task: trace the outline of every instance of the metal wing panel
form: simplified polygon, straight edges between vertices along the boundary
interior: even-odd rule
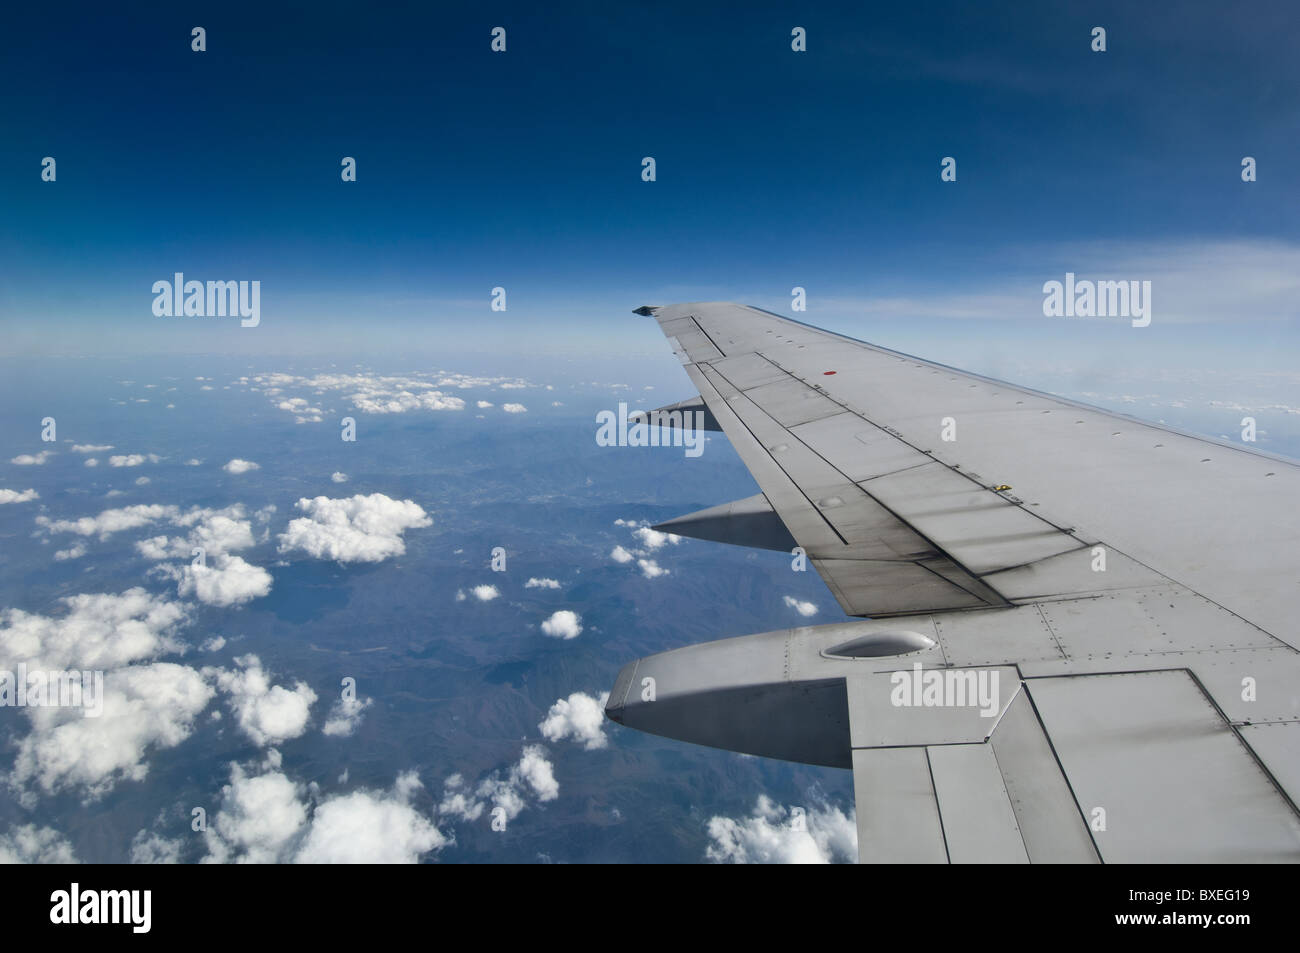
[[[984,487],[1011,485],[1004,497],[1024,514],[1040,518],[1083,543],[1101,542],[1143,580],[1153,572],[1181,583],[1298,646],[1300,642],[1290,624],[1300,592],[1300,575],[1275,556],[1293,550],[1300,536],[1300,465],[1225,443],[1207,440],[873,346],[754,309],[727,303],[698,303],[658,309],[655,315],[667,332],[678,330],[690,368],[704,374],[726,362],[743,386],[730,389],[733,396],[749,394],[770,405],[765,443],[801,445],[855,484],[919,465],[918,453]],[[897,514],[963,572],[984,573],[1059,560],[1068,547],[1049,532],[1021,534],[994,524],[988,530],[957,517],[923,529]],[[1060,592],[1087,591],[1086,577],[1055,571],[1014,573],[986,580],[1002,598],[1053,597],[1049,584],[1066,586]],[[1134,585],[1122,574],[1098,579],[1100,589]],[[949,443],[939,438],[943,419],[955,419],[957,439]],[[773,378],[765,363],[787,372],[787,380]],[[845,611],[873,612],[870,599]]]
[[[1300,818],[1243,742],[1185,670],[1032,679],[1028,686],[1084,816],[1088,817],[1100,852],[1107,862],[1223,862],[1294,861],[1300,849]]]
[[[1028,863],[1029,859],[1007,789],[992,748],[985,744],[967,744],[928,747],[932,781],[943,824],[945,842],[951,863]]]
[[[905,355],[814,328],[765,312],[728,303],[703,303],[663,308],[656,316],[668,322],[688,314],[717,346],[692,355],[696,361],[709,362],[719,348],[730,358],[755,353],[864,421],[859,433],[874,426],[906,445],[989,486],[1008,484],[1025,508],[1084,539],[1102,541],[1111,549],[1206,596],[1297,646],[1300,642],[1290,622],[1300,595],[1300,575],[1275,556],[1293,550],[1300,537],[1300,464],[1219,441],[1209,440]],[[839,450],[827,458],[851,471],[860,463],[861,453]],[[941,420],[955,418],[957,441],[940,440]]]

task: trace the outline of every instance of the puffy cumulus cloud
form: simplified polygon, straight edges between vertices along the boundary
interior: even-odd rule
[[[64,561],[81,558],[87,553],[87,547],[82,543],[74,543],[71,547],[61,550],[57,550],[54,555],[55,561]]]
[[[41,791],[47,794],[78,787],[93,800],[122,780],[140,780],[148,773],[144,760],[150,750],[174,747],[190,735],[196,716],[208,705],[214,690],[196,670],[174,663],[135,664],[184,649],[174,633],[187,619],[187,606],[150,595],[136,587],[121,594],[85,594],[63,598],[64,615],[51,617],[11,609],[0,613],[0,669],[13,671],[20,662],[32,670],[104,672],[99,699],[85,698],[87,708],[101,711],[97,717],[88,717],[78,708],[23,708],[32,728],[29,734],[15,741],[16,754],[7,781],[27,804]]]
[[[646,549],[653,552],[661,548],[666,544],[676,545],[681,542],[681,537],[674,534],[665,533],[653,530],[647,526],[643,526],[636,529],[634,533]]]
[[[323,418],[323,412],[321,408],[313,406],[306,399],[296,397],[281,401],[278,405],[279,409],[289,411],[295,415],[295,422],[299,424],[307,423],[322,422]]]
[[[254,462],[245,460],[238,458],[234,458],[221,467],[226,472],[236,475],[243,474],[250,471],[260,469],[260,465]]]
[[[146,462],[155,463],[159,462],[161,458],[157,455],[153,454],[127,454],[123,455],[114,455],[109,457],[109,465],[116,468],[141,466]]]
[[[172,524],[191,529],[187,536],[167,538],[164,534],[136,542],[136,549],[145,557],[154,560],[189,559],[196,548],[203,550],[206,557],[233,552],[252,547],[255,543],[251,523],[246,517],[245,507],[240,503],[221,509],[194,508],[184,513],[178,513],[170,518]]]
[[[71,449],[74,452],[86,454],[93,453],[105,453],[116,448],[112,445],[74,444]]]
[[[446,779],[438,812],[470,821],[477,820],[490,805],[492,811],[500,808],[506,820],[514,820],[528,805],[531,797],[542,803],[558,798],[559,786],[545,748],[540,745],[524,746],[520,759],[504,775],[498,770],[482,780],[473,788],[468,787],[460,774],[454,774]]]
[[[476,407],[479,409],[486,409],[491,408],[495,405],[492,402],[484,400],[478,400],[476,403]]]
[[[582,692],[575,692],[566,699],[558,699],[550,708],[545,719],[538,725],[543,737],[552,742],[569,739],[582,744],[586,751],[607,747],[608,740],[604,732],[604,707],[610,693],[604,692],[597,698]]]
[[[326,736],[341,737],[350,736],[357,728],[364,712],[374,701],[370,698],[361,699],[352,694],[348,694],[339,698],[330,709],[322,731]]]
[[[534,588],[554,589],[559,590],[560,584],[556,579],[546,578],[530,577],[525,584],[525,588],[529,589]]]
[[[19,491],[11,489],[0,489],[0,504],[8,504],[28,502],[39,499],[39,494],[33,489],[30,488],[24,491]]]
[[[283,773],[272,771],[253,777],[247,776],[241,767],[234,765],[231,783],[223,787],[222,805],[204,833],[209,853],[203,862],[277,863],[300,836],[308,821],[308,807],[300,795],[300,787]]]
[[[547,750],[538,744],[524,747],[520,760],[511,770],[511,777],[526,783],[540,802],[554,801],[559,795],[559,785],[554,776],[553,766],[547,757]]]
[[[135,864],[159,865],[164,864],[179,864],[185,843],[179,838],[169,839],[151,831],[141,830],[133,839],[130,851],[130,863]]]
[[[179,507],[173,505],[141,504],[122,508],[104,510],[95,517],[83,517],[73,520],[53,520],[43,516],[36,517],[36,523],[52,533],[69,532],[84,536],[98,535],[102,541],[115,533],[138,528],[165,519],[173,519],[180,515]]]
[[[670,570],[665,569],[659,566],[656,560],[642,558],[637,561],[644,577],[648,579],[654,579],[669,574]]]
[[[422,856],[445,846],[451,840],[409,803],[422,785],[413,771],[399,776],[391,791],[362,790],[319,799],[276,769],[251,777],[237,765],[232,768],[232,782],[223,788],[223,803],[205,834],[209,863],[415,863]]]
[[[191,734],[196,717],[212,699],[213,689],[197,671],[183,665],[163,662],[133,666],[104,673],[102,711],[98,717],[85,717],[80,709],[60,708],[28,709],[34,730],[19,742],[9,783],[20,790],[34,784],[47,795],[66,788],[84,789],[89,799],[100,797],[121,780],[142,781],[149,771],[144,759],[149,750],[175,747]]]
[[[333,483],[347,483],[349,478],[347,474],[338,471],[332,472],[331,479]]]
[[[237,555],[216,555],[211,564],[187,564],[174,570],[174,577],[178,582],[178,596],[195,596],[201,603],[222,607],[241,605],[254,599],[268,595],[272,586],[272,575],[261,567],[250,564]]]
[[[507,413],[514,414],[524,413],[528,411],[525,405],[518,403],[504,403],[502,406],[502,410]]]
[[[526,382],[517,379],[476,377],[440,371],[432,374],[416,372],[407,375],[349,374],[326,373],[309,376],[275,373],[242,378],[240,382],[264,393],[281,409],[295,414],[299,423],[312,419],[321,412],[319,397],[334,393],[348,402],[358,411],[369,414],[391,414],[424,411],[461,411],[467,402],[445,390],[510,385],[527,386]],[[285,389],[310,390],[313,395],[312,401],[302,397],[279,398]]]
[[[478,601],[486,602],[498,598],[500,594],[498,589],[494,585],[483,584],[471,587],[470,592]]]
[[[439,411],[457,411],[465,409],[465,402],[462,398],[446,394],[437,390],[426,390],[417,394],[406,390],[390,391],[378,389],[370,391],[364,391],[351,395],[353,406],[362,413],[373,414],[390,414],[403,413],[416,410]]]
[[[34,455],[27,454],[23,454],[16,456],[10,460],[10,464],[27,466],[34,465],[44,465],[54,452],[46,450]]]
[[[241,730],[258,746],[274,745],[301,736],[306,730],[312,705],[317,699],[316,693],[305,683],[300,681],[292,688],[272,684],[258,657],[252,654],[235,658],[236,670],[204,669],[204,674],[215,679],[217,685],[228,697],[228,703]]]
[[[152,596],[138,586],[119,594],[81,594],[60,599],[67,613],[57,618],[11,609],[0,612],[0,669],[11,670],[21,661],[31,669],[56,670],[108,670],[184,648],[175,636],[176,630],[188,619],[185,605]]]
[[[416,863],[421,856],[446,845],[449,839],[432,823],[405,801],[413,782],[418,785],[413,773],[399,778],[392,795],[382,795],[361,791],[328,799],[317,807],[308,834],[294,859],[299,863],[358,863],[375,864]]]
[[[341,563],[356,562],[379,562],[406,552],[402,534],[409,529],[429,526],[433,521],[420,506],[410,500],[394,500],[382,493],[337,499],[320,496],[310,499],[300,499],[295,506],[307,516],[294,519],[279,537],[279,553],[300,550],[315,558],[336,560]]]
[[[802,812],[780,807],[765,795],[760,795],[751,816],[741,818],[713,817],[708,821],[707,830],[711,842],[706,850],[707,859],[717,863],[795,863],[818,864],[837,862],[852,863],[857,861],[857,833],[854,811],[847,815],[840,809],[823,804],[811,806]]]
[[[616,545],[610,555],[619,564],[628,564],[635,560],[644,578],[652,579],[670,574],[670,570],[660,566],[657,559],[647,558],[667,545],[677,546],[681,541],[681,537],[674,534],[665,533],[654,530],[645,522],[631,519],[616,519],[615,525],[630,530],[640,545],[630,549],[620,545]]]
[[[99,464],[99,459],[91,457],[85,460],[83,466],[90,468],[97,467]]]
[[[29,824],[15,826],[0,836],[0,864],[70,864],[78,862],[68,841],[57,831],[51,828]]]
[[[572,610],[558,610],[540,624],[543,633],[550,637],[568,640],[575,638],[582,632],[583,628],[580,622],[580,616]]]
[[[814,603],[807,601],[802,601],[788,595],[784,597],[784,604],[788,607],[793,609],[801,616],[806,617],[810,617],[818,613],[818,608]]]

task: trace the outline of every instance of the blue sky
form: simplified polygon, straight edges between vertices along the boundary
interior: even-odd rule
[[[1153,280],[1156,324],[1220,323],[1223,342],[1240,342],[1243,322],[1262,335],[1237,350],[1274,352],[1277,334],[1292,342],[1300,287],[1299,185],[1290,171],[1300,139],[1300,23],[1287,3],[1184,3],[1166,12],[1124,4],[917,4],[878,6],[746,5],[743,12],[654,5],[415,5],[386,12],[330,2],[281,8],[171,5],[15,11],[0,45],[0,125],[6,132],[0,163],[0,318],[13,353],[410,353],[414,350],[602,356],[661,349],[656,333],[627,315],[641,303],[733,297],[789,314],[791,286],[808,288],[808,320],[898,346],[962,335],[1052,348],[1109,334],[1094,321],[1080,333],[1041,317],[1042,283],[1072,270],[1082,275]],[[179,270],[191,278],[261,280],[263,325],[252,331],[218,320],[154,317],[150,284]],[[507,288],[509,312],[489,311],[490,288]],[[339,181],[343,155],[357,157],[358,182]],[[1241,156],[1258,159],[1259,181],[1240,181]],[[790,51],[791,27],[808,29],[808,53]],[[957,158],[958,182],[940,182],[939,160]],[[207,28],[207,52],[190,51],[191,26]],[[41,182],[39,161],[57,158],[58,182]],[[507,28],[507,52],[491,53],[489,31]],[[641,182],[640,159],[656,157],[658,181]],[[1089,49],[1094,25],[1107,28],[1107,52]]]

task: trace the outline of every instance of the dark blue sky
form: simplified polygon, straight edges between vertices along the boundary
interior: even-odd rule
[[[576,349],[617,345],[629,309],[644,302],[734,297],[788,313],[791,286],[809,289],[808,320],[852,331],[858,321],[1035,318],[1044,282],[1066,272],[1156,281],[1160,321],[1296,320],[1300,134],[1300,18],[1290,2],[1168,4],[943,3],[737,6],[725,11],[655,5],[417,5],[386,11],[355,4],[62,6],[9,11],[0,45],[0,318],[14,351],[330,348],[404,351],[412,335],[468,345],[489,332],[503,350],[535,347],[541,318]],[[252,332],[214,318],[184,322],[152,316],[150,284],[179,270],[191,278],[261,280],[263,326]],[[506,286],[510,312],[488,311],[489,290]],[[1241,156],[1258,158],[1259,182],[1240,181]],[[357,157],[358,182],[339,181],[343,155]],[[957,158],[958,182],[940,182],[939,160]],[[790,29],[807,28],[809,52],[791,52]],[[507,53],[490,52],[490,29],[508,29]],[[40,159],[57,158],[58,182],[40,182]],[[189,50],[193,25],[207,28],[207,53]],[[1107,28],[1108,52],[1091,52],[1090,29]],[[640,159],[657,158],[658,182],[641,182]]]

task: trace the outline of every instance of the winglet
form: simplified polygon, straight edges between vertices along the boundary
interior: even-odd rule
[[[633,313],[644,316],[654,316],[660,306],[642,306],[633,310]]]

